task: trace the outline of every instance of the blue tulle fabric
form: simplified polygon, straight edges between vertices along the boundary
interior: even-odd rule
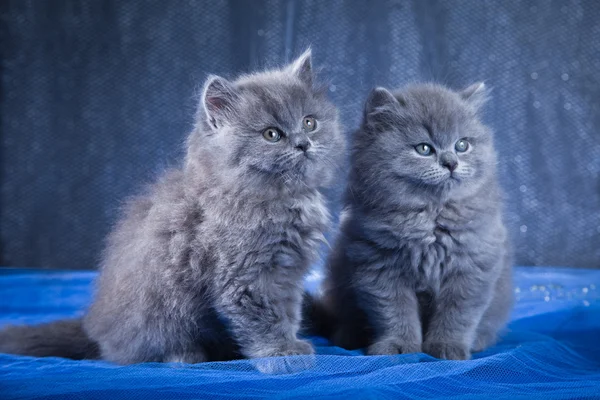
[[[517,300],[508,331],[496,346],[474,356],[470,361],[440,361],[423,354],[369,357],[358,351],[348,351],[331,346],[323,338],[312,338],[318,353],[316,357],[292,357],[284,359],[248,360],[191,365],[179,364],[148,364],[120,366],[101,361],[76,361],[57,358],[37,358],[0,354],[0,399],[195,399],[304,398],[362,399],[441,398],[464,399],[575,399],[600,398],[600,271],[534,267],[515,269],[515,295]],[[81,314],[91,299],[93,272],[48,272],[0,269],[0,325],[20,323],[38,323]],[[265,374],[256,367],[270,362],[277,373]],[[310,290],[318,285],[319,275],[314,273],[306,283]]]

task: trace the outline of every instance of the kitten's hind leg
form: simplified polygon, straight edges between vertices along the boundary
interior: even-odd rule
[[[471,348],[472,352],[479,352],[484,350],[489,347],[494,345],[497,341],[498,334],[504,325],[507,319],[510,308],[505,300],[495,299],[486,311],[479,324],[476,331],[474,340]]]
[[[499,332],[505,324],[512,308],[513,298],[512,271],[508,265],[507,265],[496,283],[495,288],[494,295],[479,324],[476,331],[475,339],[472,345],[472,351],[477,352],[482,351],[495,344]]]
[[[476,336],[474,341],[471,347],[471,351],[474,353],[482,351],[491,346],[495,344],[497,340],[497,329],[496,324],[492,324],[486,323],[483,320],[478,327],[476,332]]]

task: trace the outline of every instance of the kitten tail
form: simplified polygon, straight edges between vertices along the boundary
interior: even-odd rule
[[[81,319],[67,319],[34,326],[8,326],[0,331],[0,353],[6,353],[39,357],[63,357],[77,360],[86,359],[99,359],[99,352],[96,344],[88,338],[83,329]]]

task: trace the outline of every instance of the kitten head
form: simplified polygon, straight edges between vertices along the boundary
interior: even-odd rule
[[[233,82],[217,76],[210,76],[204,87],[199,115],[200,128],[197,135],[202,136],[198,142],[200,163],[209,163],[213,172],[230,179],[230,183],[243,182],[248,186],[254,185],[259,190],[275,187],[292,189],[315,188],[329,184],[343,154],[344,144],[338,122],[337,110],[327,99],[324,92],[314,84],[310,49],[291,64],[279,70],[274,70],[243,76]]]
[[[393,94],[383,88],[373,89],[366,103],[363,126],[356,138],[354,158],[358,168],[377,170],[369,173],[387,187],[392,186],[394,181],[401,181],[408,192],[458,198],[474,193],[494,173],[496,161],[491,133],[481,122],[478,114],[488,95],[484,83],[478,83],[458,92],[452,91],[439,85],[429,84],[412,86]]]

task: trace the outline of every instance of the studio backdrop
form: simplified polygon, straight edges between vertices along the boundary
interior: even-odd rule
[[[484,117],[495,133],[501,179],[507,196],[506,213],[518,265],[556,265],[600,268],[600,3],[594,0],[548,1],[426,1],[369,1],[297,0],[241,1],[82,0],[0,1],[0,265],[54,268],[96,268],[105,236],[116,220],[120,203],[165,169],[178,163],[186,136],[192,128],[198,89],[209,72],[231,77],[239,73],[282,64],[312,45],[314,61],[328,87],[330,96],[341,109],[341,120],[349,137],[360,121],[363,101],[371,88],[378,85],[394,88],[416,81],[437,81],[458,89],[481,79],[493,89]],[[342,189],[342,183],[330,194],[333,200]]]

